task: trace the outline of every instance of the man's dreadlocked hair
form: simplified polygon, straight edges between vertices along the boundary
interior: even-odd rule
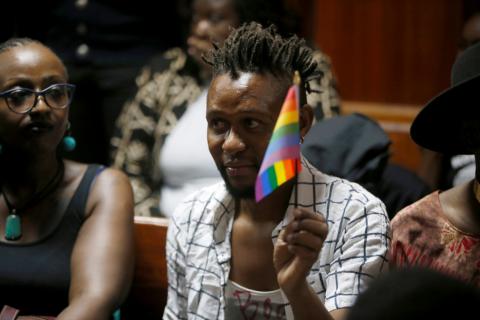
[[[276,76],[293,76],[294,71],[298,71],[304,83],[321,76],[321,72],[317,68],[317,64],[314,60],[312,54],[312,50],[306,45],[304,40],[299,38],[295,35],[288,38],[283,38],[278,34],[275,25],[264,28],[259,24],[255,22],[250,22],[243,25],[237,29],[233,30],[221,47],[216,47],[205,57],[205,61],[212,66],[214,76],[226,73],[230,74],[234,80],[239,77],[239,72],[244,72],[261,73],[268,72]],[[308,93],[310,91],[307,84],[306,88]]]

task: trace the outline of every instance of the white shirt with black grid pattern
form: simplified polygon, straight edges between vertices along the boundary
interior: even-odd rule
[[[351,307],[359,293],[363,291],[371,280],[388,269],[387,252],[389,241],[389,220],[383,203],[358,184],[324,174],[315,169],[306,159],[302,158],[303,169],[298,175],[298,206],[310,209],[324,215],[327,221],[329,231],[317,261],[313,265],[307,278],[308,282],[323,302],[327,310]],[[163,319],[224,319],[225,299],[225,290],[230,270],[231,246],[230,242],[234,215],[234,201],[226,189],[224,183],[220,183],[203,189],[186,199],[175,211],[170,222],[167,236],[168,298]],[[272,241],[275,242],[280,231],[291,221],[294,197],[293,191],[284,219],[272,231]]]

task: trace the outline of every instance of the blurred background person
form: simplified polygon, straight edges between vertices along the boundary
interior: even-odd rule
[[[426,149],[422,150],[423,156],[423,160],[420,175],[433,189],[445,189],[462,184],[472,179],[475,175],[475,160],[473,155],[460,155],[442,154]],[[480,41],[480,12],[474,12],[468,17],[463,25],[458,47],[458,51],[457,55],[460,55],[464,50]]]
[[[210,68],[202,59],[202,55],[211,48],[213,43],[221,44],[233,28],[247,21],[257,21],[266,25],[273,23],[278,26],[281,33],[288,34],[296,31],[298,21],[290,12],[285,4],[276,0],[195,0],[192,4],[190,35],[187,40],[187,49],[175,48],[157,56],[145,67],[137,78],[137,92],[125,105],[117,123],[117,131],[111,141],[113,166],[124,171],[129,175],[134,189],[137,215],[171,215],[175,207],[186,195],[204,186],[222,180],[208,152],[205,133],[207,124],[205,119],[206,95],[211,75]],[[317,119],[337,114],[339,110],[339,99],[329,60],[322,52],[316,49],[316,58],[323,76],[311,88],[311,94],[307,97],[308,101],[315,109],[315,115]]]
[[[480,42],[462,51],[452,68],[452,86],[432,99],[415,118],[411,128],[412,139],[424,148],[445,154],[474,154],[476,164],[475,177],[467,182],[446,190],[434,192],[400,211],[391,222],[392,230],[392,239],[390,261],[393,266],[400,267],[421,266],[435,269],[480,287],[480,189],[479,185],[480,175],[478,166],[480,159],[480,111],[478,107],[480,79]]]
[[[161,11],[156,3],[148,0],[131,1],[127,0],[65,0],[21,1],[6,4],[12,21],[5,24],[11,32],[8,36],[26,36],[42,40],[59,54],[69,70],[71,82],[77,85],[76,98],[71,107],[71,131],[77,141],[77,147],[67,157],[78,161],[108,164],[109,142],[114,130],[114,125],[124,103],[135,91],[135,79],[141,68],[153,55],[183,43],[186,21],[181,17],[188,0],[167,1],[161,4]]]

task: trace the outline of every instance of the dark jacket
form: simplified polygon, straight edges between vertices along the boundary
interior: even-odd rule
[[[389,163],[389,152],[390,140],[384,130],[374,121],[363,115],[357,114],[335,117],[318,122],[314,125],[305,138],[302,148],[302,153],[312,164],[325,173],[343,178],[360,184],[382,200],[385,204],[390,218],[394,216],[396,212],[431,192],[427,185],[412,172],[400,166]]]

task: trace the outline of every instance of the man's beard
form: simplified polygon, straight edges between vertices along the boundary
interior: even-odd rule
[[[236,199],[254,199],[255,197],[255,187],[251,187],[240,189],[233,187],[230,183],[228,179],[228,176],[224,167],[219,166],[218,169],[225,183],[228,192]]]

